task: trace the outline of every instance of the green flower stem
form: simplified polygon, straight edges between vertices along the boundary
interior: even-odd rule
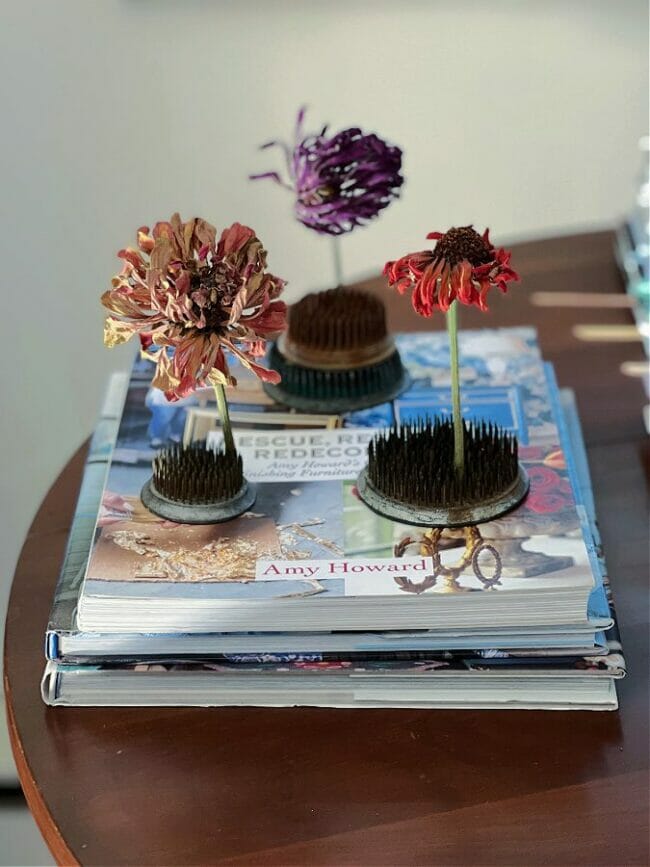
[[[225,451],[234,453],[236,450],[232,430],[225,390],[224,385],[214,385],[214,390],[224,438],[224,443]]]
[[[340,239],[337,235],[331,238],[333,262],[335,278],[335,285],[337,289],[343,285],[343,272]]]
[[[450,344],[450,361],[453,421],[454,431],[454,462],[457,473],[462,474],[464,470],[464,433],[461,409],[458,352],[457,325],[457,301],[452,301],[446,316],[447,328]]]

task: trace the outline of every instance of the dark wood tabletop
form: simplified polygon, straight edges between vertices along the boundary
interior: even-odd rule
[[[19,774],[29,805],[58,862],[103,865],[315,864],[398,865],[644,865],[648,863],[648,549],[646,504],[648,449],[641,416],[644,394],[640,381],[621,374],[620,363],[644,358],[641,343],[581,343],[571,333],[574,323],[632,323],[628,309],[534,307],[530,294],[537,291],[622,293],[612,253],[613,235],[605,232],[517,245],[512,260],[524,279],[506,295],[492,293],[490,314],[462,308],[461,328],[536,324],[544,356],[555,364],[560,384],[576,389],[589,456],[600,525],[620,621],[629,673],[619,686],[620,712],[576,712],[287,709],[84,709],[44,707],[39,696],[44,632],[82,471],[85,445],[72,457],[43,502],[26,539],[13,583],[6,628],[5,686],[10,732]],[[384,293],[393,329],[442,326],[441,317],[425,324],[413,315],[407,300],[390,294],[377,279],[364,284]]]

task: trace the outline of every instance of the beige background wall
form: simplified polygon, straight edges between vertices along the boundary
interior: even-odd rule
[[[0,269],[2,301],[1,460],[0,603],[7,589],[21,542],[38,502],[64,462],[90,432],[107,372],[127,364],[127,353],[102,349],[99,297],[117,266],[114,254],[140,224],[168,217],[173,210],[204,216],[221,227],[236,219],[252,224],[269,248],[271,268],[289,280],[291,296],[328,283],[331,273],[328,243],[292,221],[288,196],[274,186],[247,182],[247,173],[271,167],[279,156],[256,152],[258,142],[290,135],[298,104],[309,102],[311,124],[362,125],[403,146],[407,181],[403,196],[377,223],[345,240],[343,254],[348,277],[377,270],[388,257],[419,246],[428,230],[471,221],[490,225],[498,241],[614,224],[630,204],[639,167],[635,140],[647,130],[647,6],[644,0],[420,0],[220,0],[9,0],[0,3],[1,196]]]

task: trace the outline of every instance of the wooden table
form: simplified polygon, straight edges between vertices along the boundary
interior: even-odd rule
[[[275,709],[50,709],[42,705],[39,694],[44,630],[82,470],[85,445],[71,459],[45,499],[28,534],[14,580],[7,621],[5,683],[11,738],[25,795],[50,848],[59,862],[109,865],[252,864],[632,865],[648,863],[648,715],[647,668],[648,634],[646,492],[648,453],[640,412],[644,399],[641,383],[618,372],[622,361],[643,358],[641,344],[581,344],[572,335],[572,323],[630,323],[629,311],[531,307],[531,290],[621,292],[609,232],[518,245],[512,258],[524,281],[503,298],[494,293],[489,316],[463,309],[463,326],[537,324],[544,355],[555,363],[561,385],[575,387],[586,436],[600,523],[618,608],[629,673],[620,686],[620,713],[561,712]],[[394,328],[419,326],[407,303],[383,290]]]

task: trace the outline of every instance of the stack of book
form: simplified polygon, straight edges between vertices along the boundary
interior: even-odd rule
[[[355,481],[374,432],[393,423],[450,413],[448,344],[444,333],[398,335],[397,344],[411,380],[408,390],[390,403],[345,415],[300,415],[273,404],[254,382],[244,383],[232,397],[231,414],[247,477],[257,488],[254,509],[237,519],[218,525],[176,525],[149,514],[139,499],[157,445],[170,440],[221,439],[216,410],[203,396],[170,406],[148,387],[152,373],[146,361],[136,360],[131,376],[114,376],[91,446],[46,638],[47,661],[42,687],[45,702],[55,705],[300,705],[350,707],[616,709],[615,681],[625,670],[598,537],[585,452],[572,393],[558,390],[551,368],[541,358],[532,328],[460,333],[463,412],[468,420],[488,419],[517,434],[531,488],[525,503],[504,517],[478,526],[443,530],[395,523],[370,511],[357,496]]]

